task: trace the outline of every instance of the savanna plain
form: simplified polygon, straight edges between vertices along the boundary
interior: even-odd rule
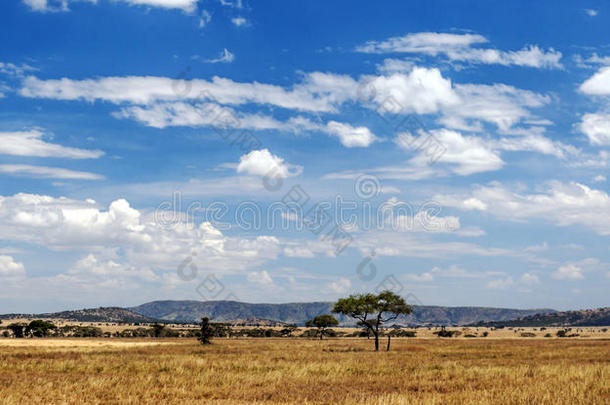
[[[371,340],[364,338],[342,338],[322,340],[296,338],[282,339],[215,339],[211,345],[201,345],[194,339],[0,339],[0,404],[42,403],[65,404],[148,404],[152,403],[271,404],[361,404],[610,404],[610,339],[531,339],[499,337],[495,339],[392,339],[391,351],[374,352]]]

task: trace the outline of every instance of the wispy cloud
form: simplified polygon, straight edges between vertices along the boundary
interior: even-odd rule
[[[100,180],[104,179],[104,176],[93,173],[71,170],[62,168],[42,166],[37,166],[18,164],[0,164],[0,173],[27,177],[42,178],[67,179],[82,180]]]

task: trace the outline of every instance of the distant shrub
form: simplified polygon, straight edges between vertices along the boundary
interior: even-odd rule
[[[483,332],[482,337],[488,337],[489,333],[490,332],[487,331]]]
[[[522,337],[535,337],[536,335],[535,333],[529,332],[523,332],[519,335]]]
[[[549,333],[547,333],[543,336],[546,338],[549,338],[553,336]]]
[[[556,332],[556,336],[562,338],[567,336],[567,331],[565,330],[559,330]]]
[[[390,332],[389,335],[393,337],[416,337],[416,331],[404,330],[394,330]]]
[[[446,330],[445,327],[441,327],[443,328],[439,331],[435,332],[432,333],[440,337],[448,337],[450,338],[455,336],[459,336],[461,333],[461,332],[453,330],[454,331]]]
[[[476,338],[477,336],[473,334],[467,334],[463,336],[466,338]]]

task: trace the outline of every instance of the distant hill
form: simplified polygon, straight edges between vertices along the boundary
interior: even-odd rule
[[[67,321],[82,322],[96,322],[131,323],[146,323],[155,322],[155,319],[133,312],[128,309],[117,307],[99,307],[101,308],[85,309],[52,313],[32,314],[10,314],[0,315],[0,319],[22,318],[45,319],[62,319]]]
[[[502,321],[480,322],[475,325],[478,326],[513,327],[530,327],[553,326],[610,326],[610,307],[591,310],[584,310],[557,312],[542,314],[537,314],[518,318],[518,319]]]
[[[134,312],[149,317],[170,321],[181,322],[195,322],[205,315],[215,322],[229,322],[245,319],[251,320],[255,319],[302,325],[308,320],[318,315],[330,313],[333,306],[332,302],[289,303],[283,304],[254,304],[229,301],[154,301],[136,307],[128,308]],[[530,315],[555,311],[551,309],[534,309],[528,310],[497,308],[476,307],[414,306],[414,314],[399,317],[394,323],[400,325],[410,326],[429,325],[464,325],[484,321],[504,321]],[[353,325],[354,321],[350,318],[338,317],[343,326]]]

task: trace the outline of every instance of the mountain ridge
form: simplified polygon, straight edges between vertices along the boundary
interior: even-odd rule
[[[128,309],[142,315],[168,321],[194,322],[205,316],[216,322],[228,322],[238,319],[262,319],[302,325],[308,320],[318,315],[330,313],[334,303],[325,301],[284,303],[280,304],[248,303],[232,301],[162,300],[145,303]],[[522,309],[479,307],[470,306],[466,307],[418,306],[413,306],[414,310],[413,314],[397,318],[394,324],[409,326],[431,325],[435,326],[464,325],[484,321],[502,321],[540,313],[557,312],[552,309]],[[349,326],[355,323],[353,319],[342,316],[337,316],[342,326]]]
[[[484,322],[477,322],[474,326],[512,327],[539,327],[576,326],[610,326],[610,307],[602,307],[602,308],[583,310],[563,311],[559,312],[534,314],[529,316],[521,317],[513,320]]]

